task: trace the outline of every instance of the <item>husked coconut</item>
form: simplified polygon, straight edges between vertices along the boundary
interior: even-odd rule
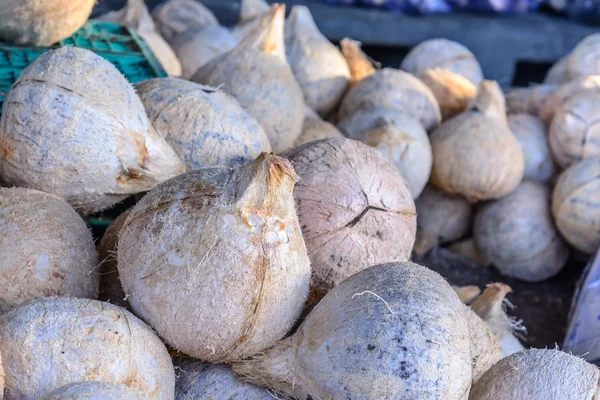
[[[451,71],[439,68],[434,68],[426,71],[419,77],[424,84],[430,89],[438,101],[443,119],[447,119],[467,110],[477,94],[477,86],[466,78],[458,74]]]
[[[502,353],[496,337],[487,323],[468,307],[464,306],[467,317],[471,342],[472,376],[472,382],[477,381],[488,369],[502,358]]]
[[[305,106],[305,114],[302,132],[294,144],[294,148],[306,143],[321,139],[338,137],[339,138],[343,137],[342,133],[332,124],[326,121],[322,120],[320,116],[311,109]]]
[[[427,133],[419,122],[407,114],[393,110],[383,109],[371,109],[369,110],[359,110],[343,119],[338,125],[347,137],[360,141],[375,148],[392,162],[397,168],[406,182],[413,198],[418,198],[429,179],[432,163],[432,156],[431,147]]]
[[[270,151],[271,147],[265,132],[255,118],[243,109],[234,98],[217,89],[176,78],[158,78],[144,81],[136,86],[137,91],[144,106],[149,119],[153,126],[163,134],[168,142],[185,163],[188,170],[196,170],[204,167],[248,162],[254,159],[264,151]]]
[[[439,124],[441,120],[440,108],[431,90],[417,78],[406,72],[389,68],[384,68],[363,79],[351,88],[343,98],[337,115],[340,121],[346,117],[353,114],[359,110],[367,110],[377,108],[385,108],[403,112],[416,119],[428,130]]]
[[[416,255],[424,255],[437,245],[444,244],[457,240],[467,235],[470,231],[473,218],[473,212],[471,204],[463,198],[449,195],[438,190],[431,186],[426,186],[424,190],[415,202],[417,213],[417,230],[414,251]]]
[[[576,356],[558,350],[542,349],[529,349],[512,355],[501,360],[488,370],[473,386],[469,395],[469,400],[511,400],[515,399],[526,400],[551,399],[572,400],[593,399],[598,396],[599,388],[600,372],[597,367]]]
[[[181,64],[173,50],[160,34],[145,4],[144,0],[127,0],[126,6],[120,10],[110,12],[98,18],[101,20],[116,23],[123,25],[135,30],[145,41],[164,68],[167,73],[172,76],[181,76],[182,70]]]
[[[363,79],[375,73],[376,69],[373,61],[361,50],[361,42],[356,41],[349,38],[344,38],[340,43],[341,51],[348,65],[350,72],[350,86],[353,86]]]
[[[70,205],[53,195],[25,188],[0,188],[0,284],[3,288],[0,292],[0,311],[4,312],[29,301],[48,296],[71,296],[87,298],[96,298],[98,294],[99,275],[96,269],[98,265],[98,256],[91,233],[83,220]]]
[[[431,133],[430,138],[433,155],[433,165],[430,182],[439,189],[447,193],[461,196],[471,201],[486,200],[504,197],[515,189],[522,179],[524,171],[524,160],[521,146],[508,127],[505,116],[504,99],[497,83],[493,81],[483,81],[473,110],[459,115],[445,122]]]
[[[173,41],[181,35],[188,32],[196,32],[212,26],[218,26],[218,20],[211,11],[196,0],[168,0],[157,6],[153,11],[152,16],[162,36],[169,44],[173,46]]]
[[[49,46],[70,36],[83,26],[89,17],[96,1],[92,0],[0,0],[0,38],[19,45],[32,46]]]
[[[598,204],[600,200],[599,180],[600,176],[600,156],[593,156],[584,159],[562,172],[555,186],[552,198],[552,212],[558,228],[563,237],[576,249],[587,254],[594,254],[600,245],[600,216]]]
[[[89,214],[112,206],[130,195],[151,189],[158,183],[184,172],[184,165],[164,139],[149,123],[142,104],[133,88],[111,63],[91,51],[75,47],[67,46],[44,53],[24,70],[6,97],[0,122],[0,174],[9,184],[31,188],[54,194],[64,199],[82,214]]]
[[[175,400],[211,400],[232,399],[255,400],[272,400],[277,397],[264,389],[242,381],[234,375],[229,366],[222,364],[210,364],[189,358],[178,357],[174,359],[174,363],[177,375],[175,394]]]
[[[600,34],[596,33],[587,36],[579,42],[575,48],[569,53],[567,61],[567,72],[568,80],[576,79],[585,76],[596,75],[600,75]]]
[[[512,114],[508,116],[508,126],[513,134],[520,143],[523,154],[525,167],[524,172],[524,179],[528,179],[548,183],[552,178],[556,172],[556,168],[550,148],[546,127],[542,121],[538,118],[528,114]]]
[[[122,230],[119,241],[118,262],[119,274],[130,304],[137,314],[146,320],[170,346],[188,355],[209,362],[230,362],[259,352],[273,345],[291,329],[302,311],[310,286],[310,265],[294,206],[293,189],[297,177],[289,161],[264,152],[255,161],[240,167],[213,167],[187,173],[158,186],[147,194],[133,209]]]
[[[173,399],[175,380],[172,362],[164,345],[151,329],[129,312],[119,307],[95,300],[57,297],[30,302],[0,316],[0,350],[3,358],[6,382],[4,393],[7,399],[39,399],[44,395],[65,385],[78,382],[97,381],[124,385],[143,393],[144,399]]]
[[[558,84],[541,84],[523,88],[514,88],[509,90],[506,94],[506,107],[508,112],[516,114],[521,113],[529,114],[534,116],[538,116],[543,108],[545,108],[548,101],[552,98],[554,94],[560,87]]]
[[[47,394],[40,399],[43,400],[145,400],[147,397],[141,392],[132,389],[122,384],[118,384],[94,381],[89,382],[83,382],[68,384]]]
[[[478,210],[474,225],[474,238],[480,251],[503,275],[530,282],[536,282],[545,280],[557,274],[564,266],[568,258],[569,248],[561,237],[554,224],[551,211],[550,200],[551,193],[548,187],[543,184],[532,181],[525,181],[517,187],[515,191],[503,198],[486,204]]]
[[[552,66],[548,71],[544,79],[543,84],[562,84],[568,82],[570,79],[567,72],[568,64],[568,54],[555,62]]]
[[[288,155],[300,179],[294,191],[299,218],[311,263],[313,274],[313,290],[318,298],[350,276],[370,266],[389,261],[407,261],[410,257],[415,238],[416,222],[415,206],[406,183],[392,163],[374,149],[357,141],[340,138],[331,138],[305,144]]]
[[[259,121],[269,138],[274,152],[281,153],[290,149],[301,134],[304,110],[303,94],[286,60],[283,32],[285,5],[274,5],[266,15],[262,17],[256,27],[236,48],[217,57],[199,69],[192,78],[193,81],[221,88],[235,98],[247,111]]]
[[[546,123],[551,123],[555,113],[563,107],[563,105],[575,97],[584,92],[588,93],[593,92],[600,92],[600,75],[593,75],[579,78],[559,86],[547,99],[539,112],[539,117]]]
[[[318,29],[308,8],[304,6],[293,6],[285,27],[285,42],[287,59],[304,95],[305,104],[322,116],[327,115],[336,108],[345,92],[350,78],[349,68],[343,55]]]
[[[267,387],[298,399],[396,399],[400,400],[439,399],[455,400],[464,399],[470,388],[472,375],[471,340],[467,308],[460,301],[448,283],[436,273],[412,262],[379,265],[366,269],[346,280],[327,294],[308,316],[295,333],[267,351],[233,365],[234,372],[248,382]]]

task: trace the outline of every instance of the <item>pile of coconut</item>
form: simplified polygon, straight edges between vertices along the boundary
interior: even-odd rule
[[[360,43],[346,38],[336,47],[320,32],[308,8],[294,5],[286,18],[284,5],[242,0],[240,22],[232,28],[221,26],[213,14],[196,0],[168,0],[150,12],[142,0],[129,0],[123,9],[101,17],[136,29],[157,55],[170,77],[147,80],[132,86],[111,63],[88,50],[68,46],[46,52],[23,71],[5,99],[0,124],[0,230],[0,398],[13,399],[407,399],[550,399],[579,400],[599,397],[600,370],[577,356],[556,350],[528,349],[521,343],[526,323],[505,314],[510,286],[494,281],[485,287],[454,287],[436,272],[411,261],[413,254],[423,255],[440,245],[517,281],[540,282],[555,276],[566,264],[571,250],[591,255],[600,247],[600,141],[594,137],[596,105],[600,106],[600,35],[589,36],[553,67],[543,85],[503,92],[495,81],[486,80],[476,57],[461,44],[443,39],[427,40],[413,49],[398,68],[381,68],[362,51]],[[94,1],[8,1],[0,7],[0,38],[20,44],[48,45],[69,36],[88,19]],[[120,214],[96,244],[86,218],[109,209]]]

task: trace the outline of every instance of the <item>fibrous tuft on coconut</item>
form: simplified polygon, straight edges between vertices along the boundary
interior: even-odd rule
[[[350,86],[353,86],[365,78],[375,73],[376,69],[372,60],[362,51],[360,42],[345,37],[340,43],[342,53],[348,65],[351,75],[350,82]]]

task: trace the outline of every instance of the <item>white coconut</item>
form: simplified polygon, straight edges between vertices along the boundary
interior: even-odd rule
[[[218,26],[218,21],[211,11],[196,0],[168,0],[158,5],[152,12],[152,16],[161,34],[169,44],[173,45],[173,40],[188,32],[196,32],[212,26]]]
[[[590,76],[585,76],[566,83],[560,86],[547,98],[539,112],[539,117],[546,123],[551,123],[555,113],[561,109],[563,105],[575,97],[584,92],[600,92],[600,75],[594,75]]]
[[[506,107],[508,112],[516,114],[520,113],[524,113],[536,116],[540,114],[541,110],[545,108],[550,100],[559,89],[561,87],[557,84],[541,84],[523,88],[514,88],[509,90],[506,94]]]
[[[339,138],[343,137],[342,133],[332,124],[324,120],[310,108],[305,106],[305,113],[302,132],[294,144],[294,148],[309,142],[322,139],[338,137]]]
[[[141,392],[131,389],[127,386],[120,384],[93,381],[91,382],[81,382],[66,385],[49,393],[41,398],[41,400],[144,400],[148,398]]]
[[[567,63],[567,75],[569,80],[576,79],[585,76],[596,75],[600,75],[600,34],[596,33],[587,36],[578,43],[568,56]]]
[[[557,60],[548,71],[544,79],[543,84],[562,84],[567,82],[570,80],[567,73],[568,65],[568,55],[566,55]]]

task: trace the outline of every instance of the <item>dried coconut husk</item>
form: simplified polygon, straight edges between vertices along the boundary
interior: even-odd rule
[[[378,65],[372,60],[362,51],[360,42],[345,37],[340,43],[341,50],[350,70],[350,79],[349,86],[353,86],[365,78],[375,73],[377,69],[374,65]]]
[[[269,13],[262,17],[257,27],[234,49],[217,57],[201,68],[192,77],[193,81],[221,88],[237,99],[240,104],[261,123],[276,153],[281,153],[290,149],[301,133],[304,113],[303,93],[286,61],[283,32],[285,5],[274,5]]]
[[[460,75],[445,69],[435,68],[428,70],[419,77],[432,92],[439,103],[443,121],[465,111],[469,106],[477,94],[477,87],[472,82]]]
[[[359,110],[341,121],[338,126],[343,133],[349,138],[360,141],[375,148],[395,165],[406,182],[413,198],[418,198],[430,177],[432,161],[431,147],[427,133],[419,122],[405,113],[386,109],[370,109],[368,110]]]
[[[183,160],[188,170],[196,170],[204,167],[245,163],[257,158],[263,151],[270,151],[271,147],[265,132],[255,118],[243,109],[234,98],[217,89],[176,78],[159,78],[145,81],[135,86],[144,106],[149,119],[155,128],[162,133],[167,141]]]
[[[350,70],[343,55],[318,29],[308,8],[304,6],[293,6],[285,26],[285,42],[287,59],[298,82],[303,92],[306,105],[323,117],[336,109],[347,88],[350,77]]]
[[[583,93],[595,93],[600,92],[600,75],[593,75],[579,78],[561,85],[546,101],[540,111],[539,116],[545,123],[550,124],[556,112],[561,109],[564,105],[566,103],[575,97]]]
[[[294,206],[293,189],[297,177],[289,161],[264,152],[255,161],[238,167],[211,167],[188,173],[164,183],[148,193],[133,209],[123,228],[119,239],[118,268],[124,290],[133,309],[149,323],[170,346],[188,355],[209,362],[230,362],[255,354],[272,346],[290,330],[300,315],[308,295],[310,280],[310,265]]]
[[[568,69],[568,55],[566,55],[557,60],[548,71],[544,79],[543,84],[556,84],[560,85],[566,83],[571,79],[568,76],[567,67]]]
[[[144,393],[130,388],[122,384],[118,384],[94,381],[96,382],[79,382],[66,385],[47,394],[40,399],[43,400],[92,400],[96,399],[101,400],[144,400],[148,398]]]
[[[503,96],[496,82],[483,80],[473,110],[459,115],[445,122],[430,134],[433,156],[433,165],[431,177],[431,183],[439,189],[447,193],[461,196],[471,201],[486,200],[503,197],[513,191],[521,181],[524,173],[524,160],[521,146],[509,129],[506,121]]]
[[[218,20],[211,11],[196,0],[169,0],[157,6],[152,12],[152,16],[163,38],[172,46],[178,37],[189,32],[197,32],[209,27],[218,26]]]
[[[342,138],[343,136],[341,132],[332,124],[326,121],[322,120],[320,116],[309,107],[305,106],[305,114],[302,132],[294,144],[294,148],[307,143],[318,140],[328,138]]]
[[[478,297],[481,292],[480,288],[477,286],[470,285],[468,286],[452,286],[454,290],[463,304],[469,305]]]
[[[164,68],[167,73],[172,76],[181,76],[182,70],[181,64],[173,50],[160,34],[145,4],[144,0],[127,0],[126,6],[120,10],[110,12],[99,17],[100,20],[121,24],[135,30],[145,41]]]
[[[505,94],[507,113],[526,113],[537,117],[545,106],[549,100],[560,87],[558,84],[541,84],[523,88],[512,88]]]
[[[573,80],[581,77],[595,75],[600,75],[600,34],[596,33],[587,36],[578,43],[568,56],[567,63],[567,75],[569,80]]]
[[[488,285],[481,296],[471,305],[471,309],[488,324],[498,341],[502,352],[502,357],[506,357],[510,355],[525,349],[525,348],[515,336],[514,331],[523,333],[527,330],[522,326],[521,321],[517,321],[507,315],[505,309],[505,296],[513,290],[509,286],[501,283],[493,283]]]
[[[49,46],[70,36],[83,26],[89,17],[96,1],[89,0],[0,0],[0,38],[18,45],[33,46]]]

